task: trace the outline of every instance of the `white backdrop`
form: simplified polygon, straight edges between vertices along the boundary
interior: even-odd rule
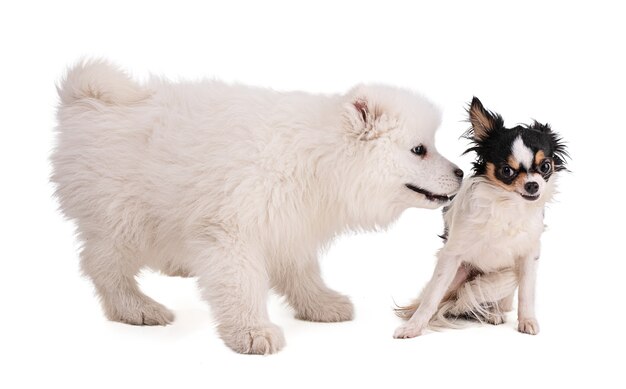
[[[0,287],[0,386],[4,388],[39,387],[220,387],[393,387],[503,386],[507,387],[592,385],[599,388],[623,386],[624,313],[623,282],[626,266],[622,245],[624,210],[622,199],[626,91],[623,11],[609,3],[593,2],[593,6],[524,1],[513,6],[500,2],[307,2],[137,2],[107,1],[4,2],[0,7],[1,202]],[[466,129],[464,107],[474,94],[511,124],[536,119],[548,122],[567,139],[572,157],[569,173],[561,180],[559,200],[548,208],[538,286],[538,316],[542,331],[536,338],[514,331],[515,313],[503,327],[478,326],[429,334],[413,340],[394,340],[391,333],[400,322],[392,313],[393,301],[404,302],[415,296],[430,276],[442,226],[439,211],[409,210],[386,232],[341,237],[323,257],[323,271],[330,286],[354,298],[357,318],[351,323],[327,324],[300,322],[277,297],[270,301],[270,317],[285,330],[288,346],[274,357],[237,356],[223,345],[212,328],[210,309],[199,299],[194,280],[174,279],[149,273],[141,276],[143,290],[176,312],[175,324],[161,328],[133,327],[105,321],[89,282],[80,276],[72,223],[62,220],[51,197],[47,157],[52,146],[56,95],[54,84],[67,66],[82,56],[102,56],[117,62],[141,79],[153,72],[173,79],[211,77],[286,90],[332,93],[345,91],[355,83],[373,81],[404,86],[421,91],[443,107],[445,117],[437,139],[440,151],[468,171],[471,157],[459,157],[467,143],[457,137]]]

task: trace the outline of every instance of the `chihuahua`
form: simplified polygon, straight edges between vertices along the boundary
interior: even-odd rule
[[[557,173],[566,170],[565,159],[568,155],[563,141],[549,126],[538,122],[507,128],[501,116],[485,109],[479,99],[474,97],[468,109],[470,129],[463,135],[473,143],[466,153],[473,152],[477,155],[473,167],[474,175],[463,182],[461,189],[449,206],[444,209],[444,247],[437,253],[438,260],[433,276],[417,300],[408,306],[396,308],[396,315],[409,320],[395,331],[394,338],[411,338],[421,335],[429,327],[454,327],[456,318],[471,319],[498,325],[505,321],[506,312],[512,310],[514,292],[518,287],[518,331],[534,335],[540,331],[535,314],[535,281],[540,248],[540,237],[544,229],[544,205],[553,198]]]

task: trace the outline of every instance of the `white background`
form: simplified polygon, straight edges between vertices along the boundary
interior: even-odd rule
[[[623,200],[626,81],[624,10],[599,0],[588,6],[566,3],[444,2],[272,2],[121,2],[112,0],[93,2],[5,2],[0,7],[1,232],[0,253],[0,387],[217,387],[469,387],[591,386],[623,388],[624,304]],[[431,333],[413,340],[394,340],[391,333],[400,322],[392,313],[393,301],[404,302],[415,296],[430,276],[442,226],[439,211],[409,210],[386,232],[341,237],[322,258],[326,281],[334,288],[353,297],[357,317],[350,323],[325,324],[296,321],[290,309],[274,296],[270,302],[270,317],[284,329],[288,344],[281,353],[268,357],[236,355],[223,345],[212,327],[210,309],[199,299],[194,280],[146,274],[141,279],[144,291],[176,312],[174,325],[159,328],[135,327],[105,321],[89,282],[80,276],[72,223],[62,220],[52,196],[47,157],[52,146],[56,97],[54,85],[66,67],[82,56],[103,56],[120,64],[141,80],[151,72],[174,79],[211,77],[286,90],[332,93],[344,92],[355,83],[373,81],[403,86],[422,91],[444,109],[444,120],[437,139],[440,151],[468,171],[471,157],[459,157],[467,143],[457,138],[466,128],[464,107],[474,94],[513,125],[533,118],[548,122],[567,140],[572,157],[570,174],[562,176],[558,201],[548,207],[538,285],[538,317],[543,331],[536,337],[516,333],[514,313],[507,324]]]

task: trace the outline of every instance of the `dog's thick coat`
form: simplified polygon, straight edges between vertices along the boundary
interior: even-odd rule
[[[325,322],[348,320],[354,315],[350,299],[326,287],[320,276],[317,254],[335,235],[350,229],[365,230],[386,226],[408,207],[437,208],[443,197],[458,190],[460,171],[434,149],[434,134],[441,116],[429,101],[402,89],[379,86],[358,86],[346,95],[321,96],[295,92],[284,93],[215,81],[172,83],[156,78],[143,85],[132,81],[125,73],[102,61],[87,61],[71,69],[59,87],[58,143],[52,157],[54,183],[62,211],[77,223],[83,272],[93,281],[108,319],[134,324],[166,324],[173,320],[173,313],[138,290],[135,276],[143,266],[157,269],[167,274],[197,276],[204,297],[211,305],[221,337],[233,350],[244,353],[273,353],[285,345],[282,331],[269,320],[265,304],[270,287],[284,295],[300,319]],[[421,156],[409,150],[422,145]]]

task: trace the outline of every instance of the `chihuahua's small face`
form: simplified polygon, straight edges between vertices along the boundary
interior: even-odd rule
[[[473,140],[474,144],[468,151],[476,151],[478,160],[473,164],[476,175],[482,175],[495,185],[507,191],[517,193],[525,200],[534,201],[540,199],[550,178],[555,172],[565,169],[563,158],[567,155],[564,146],[557,135],[553,133],[548,125],[535,122],[531,126],[519,125],[509,129],[505,127],[501,116],[486,110],[478,99],[474,97],[469,109],[469,117],[472,127],[467,135]]]

